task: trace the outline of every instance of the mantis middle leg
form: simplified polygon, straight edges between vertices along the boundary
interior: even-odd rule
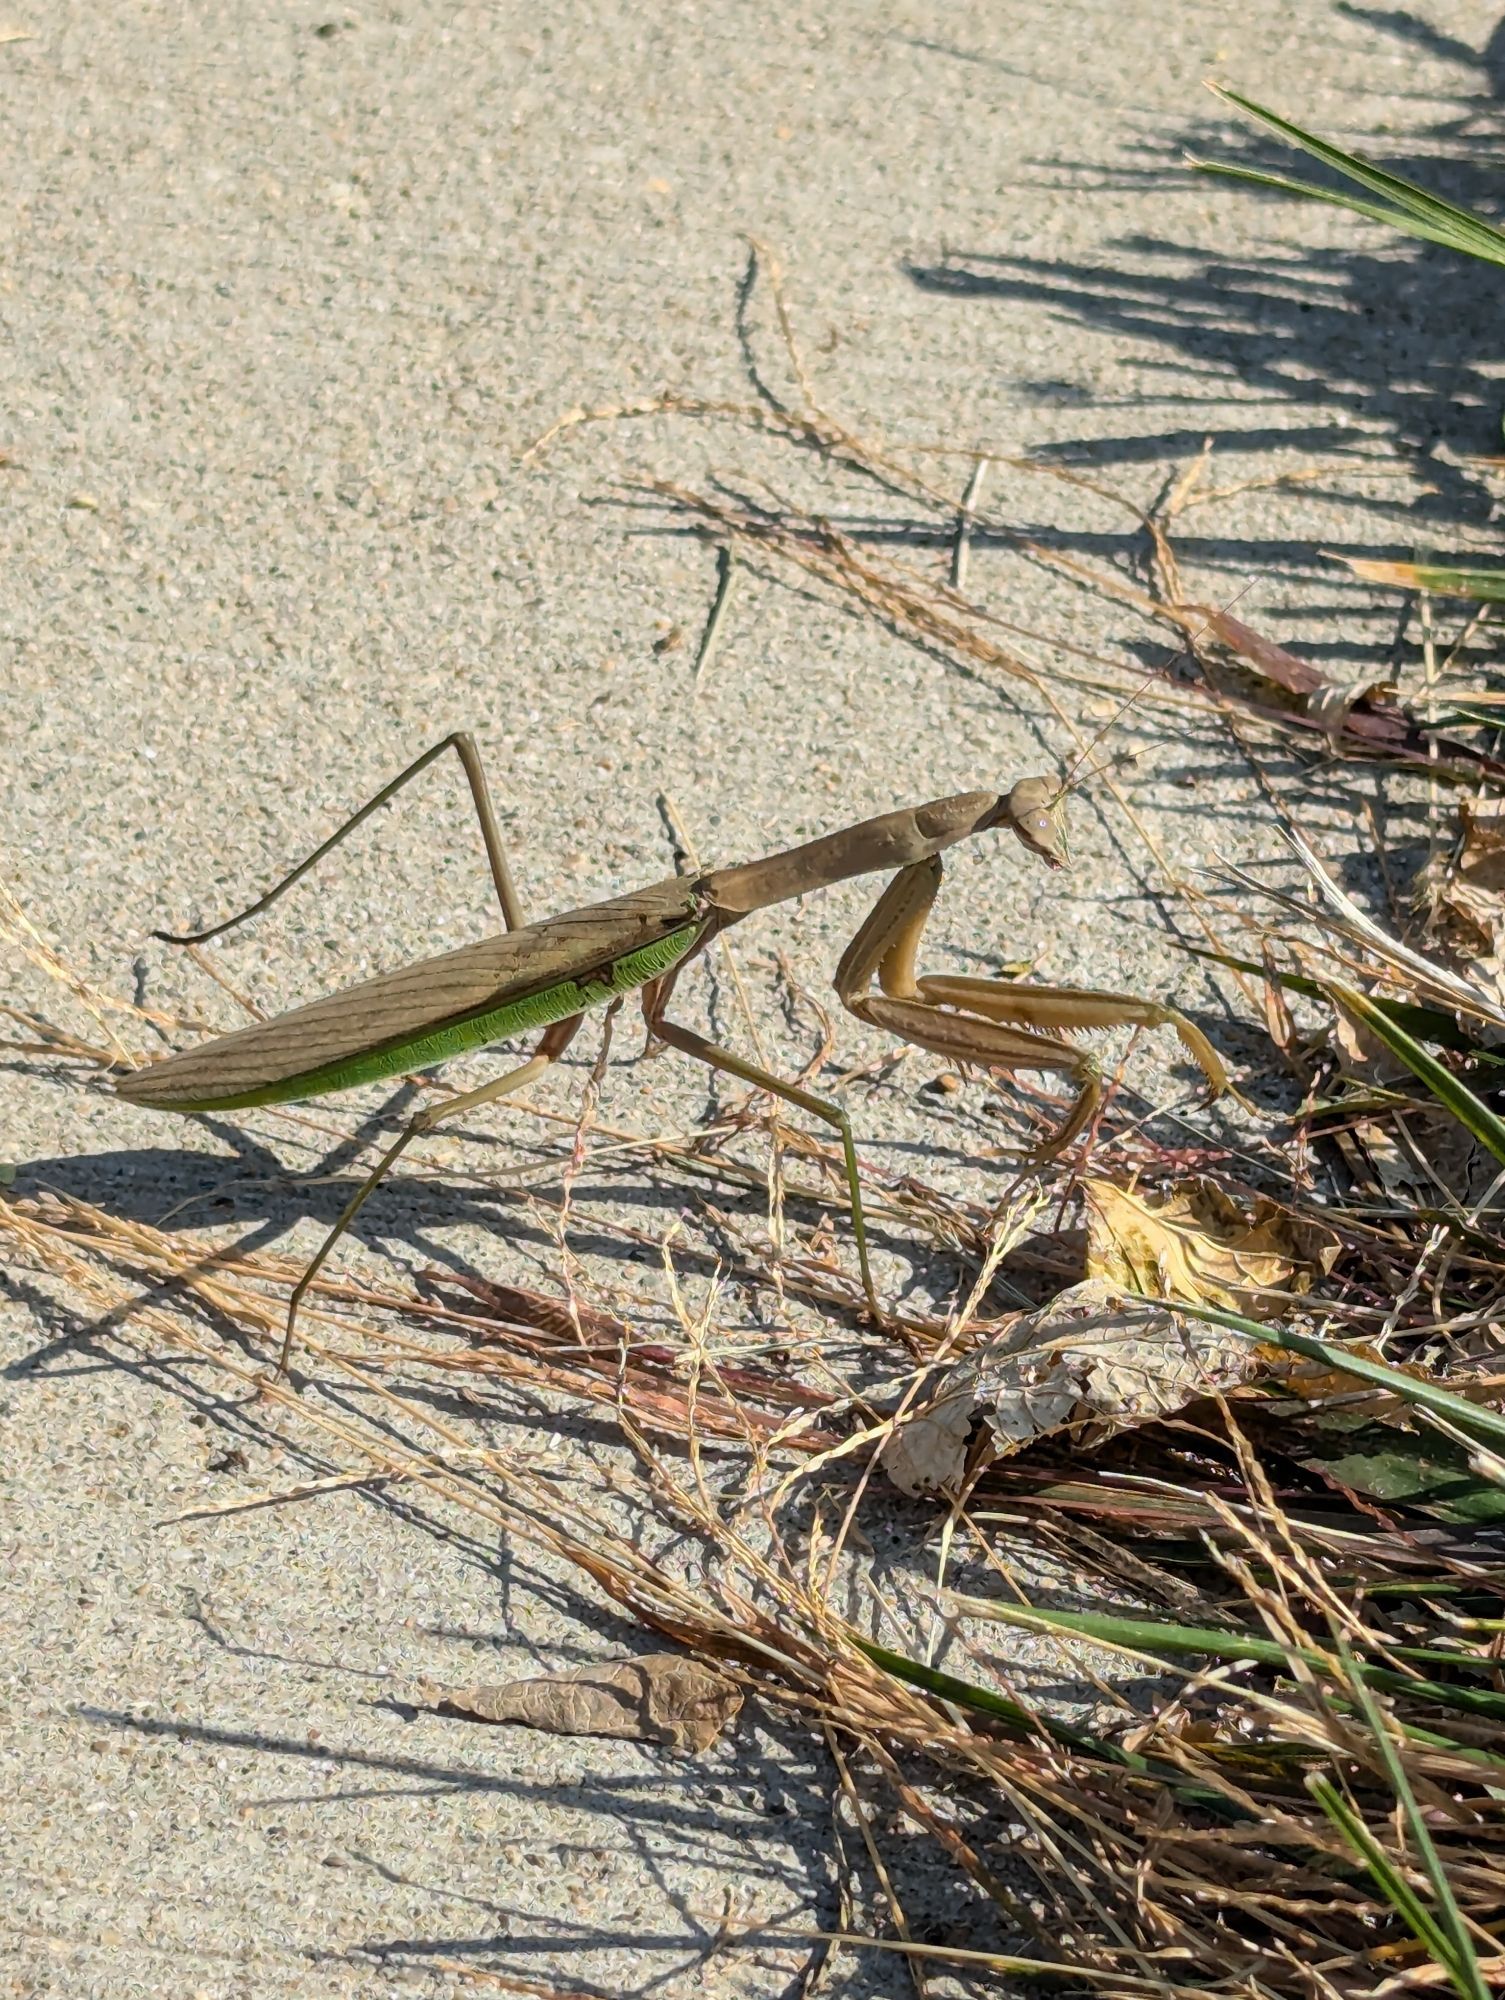
[[[873,1317],[881,1323],[883,1317],[870,1267],[865,1220],[854,1140],[849,1118],[841,1107],[780,1078],[691,1030],[666,1018],[664,1013],[680,967],[642,988],[643,1014],[651,1035],[712,1068],[763,1089],[834,1127],[841,1139],[850,1210],[865,1297]]]
[[[1102,1100],[1101,1072],[1093,1053],[1066,1038],[1078,1030],[1126,1025],[1173,1027],[1216,1095],[1228,1082],[1220,1057],[1202,1032],[1174,1008],[1130,995],[954,975],[916,975],[918,946],[943,876],[938,857],[906,867],[889,884],[841,958],[835,980],[837,995],[854,1016],[944,1057],[1007,1070],[1042,1070],[1066,1075],[1077,1088],[1077,1099],[1059,1129],[1031,1157],[1040,1163],[1060,1153],[1092,1118]],[[871,991],[875,976],[881,991]]]

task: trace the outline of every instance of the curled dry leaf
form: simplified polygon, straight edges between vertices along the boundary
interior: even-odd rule
[[[1415,733],[1407,717],[1392,703],[1393,684],[1373,675],[1343,684],[1221,609],[1185,604],[1181,608],[1186,630],[1193,615],[1227,647],[1266,680],[1289,693],[1305,697],[1306,711],[1335,741],[1345,732],[1370,744],[1398,748],[1413,742]],[[1356,705],[1361,702],[1371,705],[1359,710]]]
[[[1505,799],[1465,801],[1459,809],[1463,848],[1439,894],[1439,907],[1452,943],[1485,983],[1505,999]]]
[[[1396,692],[1395,682],[1389,677],[1364,670],[1346,679],[1332,679],[1309,691],[1306,698],[1306,712],[1321,724],[1331,745],[1335,746],[1355,705],[1362,700],[1379,699],[1389,704]]]
[[[1082,1184],[1088,1207],[1088,1274],[1148,1296],[1212,1304],[1256,1318],[1269,1317],[1282,1303],[1269,1294],[1303,1293],[1332,1269],[1341,1248],[1337,1234],[1324,1226],[1299,1217],[1261,1196],[1247,1209],[1209,1181],[1187,1180],[1160,1197],[1140,1196],[1104,1180],[1086,1179]]]
[[[1331,1041],[1340,1073],[1351,1081],[1387,1089],[1407,1081],[1411,1075],[1406,1066],[1366,1023],[1347,1011],[1335,996],[1330,996],[1334,1016]]]
[[[1468,1208],[1485,1202],[1498,1171],[1498,1163],[1454,1117],[1440,1109],[1408,1111],[1402,1123],[1365,1118],[1355,1122],[1351,1133],[1384,1193],[1395,1200],[1435,1199],[1440,1186],[1450,1199]]]
[[[958,1488],[964,1474],[967,1444],[979,1401],[976,1363],[970,1358],[947,1370],[937,1390],[917,1405],[889,1435],[879,1452],[879,1464],[894,1485],[911,1497],[927,1491],[952,1491]]]
[[[659,1653],[499,1684],[449,1688],[425,1682],[419,1685],[425,1702],[486,1722],[513,1722],[559,1734],[605,1736],[665,1745],[681,1753],[707,1750],[741,1708],[742,1692],[732,1681],[685,1654]]]
[[[891,1434],[879,1457],[889,1478],[906,1493],[958,1489],[965,1471],[967,1437],[974,1417],[981,1417],[991,1433],[992,1456],[1007,1456],[1037,1438],[1064,1432],[1085,1445],[1171,1414],[1215,1390],[1234,1388],[1265,1366],[1268,1357],[1236,1334],[1201,1322],[1181,1321],[1162,1307],[1131,1297],[1101,1277],[1073,1286],[948,1371],[935,1393]]]
[[[1355,1122],[1352,1139],[1360,1146],[1379,1186],[1386,1195],[1396,1199],[1412,1199],[1419,1190],[1431,1191],[1434,1182],[1420,1158],[1402,1149],[1392,1130],[1379,1120],[1365,1119]]]

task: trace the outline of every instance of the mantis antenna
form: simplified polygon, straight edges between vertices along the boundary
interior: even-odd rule
[[[1083,766],[1098,746],[1137,701],[1152,681],[1185,654],[1190,653],[1197,641],[1210,629],[1216,618],[1223,616],[1247,594],[1253,583],[1252,577],[1245,585],[1198,628],[1164,666],[1155,667],[1130,694],[1097,733],[1068,770],[1052,803],[1057,804],[1069,794]]]

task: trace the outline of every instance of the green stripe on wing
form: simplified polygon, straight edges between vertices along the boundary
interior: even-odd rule
[[[647,983],[684,958],[700,938],[703,926],[695,922],[681,927],[577,979],[564,979],[527,995],[453,1019],[292,1076],[228,1094],[175,1102],[171,1109],[186,1113],[229,1110],[304,1100],[432,1067],[463,1053],[506,1040],[600,1006]]]

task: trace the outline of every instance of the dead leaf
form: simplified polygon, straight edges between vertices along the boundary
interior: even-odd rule
[[[743,1698],[740,1689],[729,1679],[682,1653],[659,1653],[498,1684],[456,1688],[419,1683],[424,1701],[487,1723],[513,1722],[563,1735],[595,1735],[662,1744],[680,1752],[704,1752],[738,1713]]]
[[[1086,1445],[1174,1413],[1216,1390],[1236,1387],[1281,1358],[1226,1330],[1194,1321],[1181,1322],[1162,1306],[1126,1296],[1120,1287],[1097,1277],[1070,1288],[948,1371],[934,1395],[889,1436],[879,1460],[891,1480],[905,1492],[958,1491],[965,1469],[968,1435],[973,1419],[980,1416],[991,1432],[995,1457],[1011,1454],[1037,1438],[1064,1433]]]
[[[1438,906],[1452,945],[1482,979],[1505,999],[1505,799],[1465,801],[1460,808],[1462,850],[1439,893]]]
[[[889,1435],[879,1453],[879,1464],[895,1486],[912,1496],[928,1491],[956,1490],[964,1472],[967,1443],[977,1405],[976,1366],[966,1360],[947,1373],[940,1390],[916,1408]]]
[[[1355,1081],[1388,1088],[1409,1078],[1409,1069],[1365,1022],[1348,1012],[1335,996],[1330,996],[1335,1019],[1331,1039],[1341,1075]]]
[[[1414,733],[1406,717],[1386,697],[1391,691],[1389,683],[1372,678],[1364,686],[1335,686],[1331,677],[1221,609],[1187,604],[1181,607],[1182,621],[1190,632],[1192,616],[1264,679],[1292,694],[1304,697],[1307,714],[1326,728],[1334,741],[1343,731],[1370,742],[1399,747],[1409,744]],[[1357,708],[1360,701],[1372,702],[1373,707]]]
[[[1308,662],[1248,626],[1225,610],[1204,606],[1188,606],[1187,610],[1200,616],[1204,627],[1212,632],[1220,641],[1261,675],[1292,694],[1308,695],[1322,688],[1325,682],[1321,673]]]
[[[1434,1184],[1424,1165],[1401,1148],[1392,1129],[1377,1120],[1365,1119],[1356,1122],[1352,1135],[1362,1148],[1383,1192],[1393,1198],[1413,1198],[1419,1190],[1435,1192]]]
[[[1048,1306],[1022,1319],[978,1359],[978,1386],[986,1418],[999,1446],[1010,1450],[1049,1430],[1089,1431],[1097,1439],[1169,1415],[1216,1388],[1232,1387],[1248,1379],[1262,1365],[1263,1351],[1234,1333],[1201,1322],[1185,1321],[1144,1300],[1124,1296],[1117,1284],[1091,1278],[1057,1296]]]
[[[1500,1164],[1449,1111],[1419,1103],[1380,1117],[1356,1117],[1345,1141],[1361,1150],[1352,1160],[1356,1166],[1367,1165],[1380,1189],[1393,1200],[1435,1202],[1440,1191],[1459,1206],[1493,1215],[1501,1212],[1498,1191],[1491,1193]]]
[[[1306,698],[1306,713],[1322,725],[1330,744],[1335,746],[1356,704],[1362,700],[1382,699],[1389,702],[1396,694],[1396,683],[1387,676],[1362,670],[1350,678],[1328,681],[1309,692]]]
[[[1088,1203],[1087,1272],[1129,1290],[1155,1297],[1210,1303],[1259,1319],[1281,1309],[1270,1293],[1302,1293],[1333,1268],[1342,1245],[1332,1229],[1299,1218],[1266,1197],[1257,1198],[1247,1211],[1210,1181],[1188,1180],[1161,1197],[1143,1197],[1103,1180],[1087,1179],[1081,1184]]]

